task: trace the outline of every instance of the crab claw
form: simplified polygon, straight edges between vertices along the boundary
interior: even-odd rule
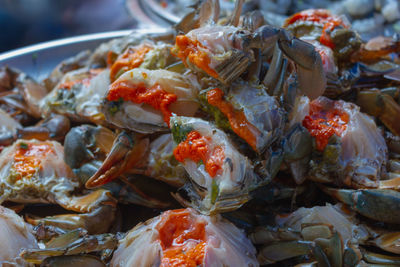
[[[33,126],[22,128],[17,129],[17,137],[20,139],[35,139],[44,141],[50,139],[58,141],[62,141],[70,128],[70,123],[69,119],[65,116],[61,115],[54,115],[54,116],[45,120],[38,125],[37,126]]]
[[[41,224],[46,225],[51,225],[63,230],[85,229],[91,234],[98,234],[107,232],[114,220],[115,216],[117,200],[112,197],[111,192],[103,189],[100,189],[89,192],[88,194],[81,196],[64,197],[60,196],[56,201],[64,208],[71,211],[78,212],[78,214],[62,214],[40,218],[28,215],[25,217],[26,221],[33,225],[37,225]]]
[[[73,230],[52,239],[45,244],[45,248],[26,249],[21,253],[21,257],[27,262],[37,264],[43,264],[39,266],[106,266],[98,258],[91,255],[78,255],[80,254],[101,251],[107,249],[115,249],[118,244],[118,240],[119,236],[112,234],[90,235],[78,229],[79,230]]]
[[[400,224],[400,214],[397,212],[400,204],[400,192],[392,190],[376,189],[353,190],[349,189],[337,189],[321,186],[321,189],[326,193],[336,198],[340,201],[348,205],[360,214],[371,219],[388,223]]]
[[[178,32],[186,33],[195,28],[197,28],[208,23],[216,23],[218,20],[220,12],[220,5],[219,0],[199,0],[190,7],[194,9],[183,17],[181,21],[177,23],[174,27]]]
[[[132,167],[142,159],[146,152],[149,144],[149,139],[144,139],[140,140],[140,139],[131,136],[125,132],[121,132],[116,139],[110,152],[100,168],[97,171],[85,184],[86,188],[94,188],[108,183],[114,180]]]
[[[284,31],[280,31],[278,43],[279,47],[287,57],[296,63],[299,85],[300,90],[311,99],[314,99],[320,96],[324,93],[326,86],[326,79],[320,54],[316,50],[314,46],[306,42],[296,38],[293,38]]]

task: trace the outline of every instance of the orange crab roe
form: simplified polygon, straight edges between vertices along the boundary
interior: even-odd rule
[[[347,125],[349,121],[349,116],[346,112],[342,110],[336,105],[332,108],[328,110],[324,109],[319,102],[313,101],[310,105],[309,115],[305,117],[302,123],[305,128],[307,128],[311,135],[311,136],[315,137],[317,150],[322,152],[325,148],[328,143],[330,137],[334,134],[341,137],[342,133],[347,129]]]
[[[184,162],[184,160],[188,158],[193,161],[197,163],[201,161],[205,164],[205,169],[211,177],[215,177],[217,173],[222,167],[223,162],[225,155],[223,148],[218,146],[211,151],[208,144],[210,142],[210,138],[202,136],[199,132],[195,131],[191,131],[187,136],[186,140],[178,144],[178,146],[174,149],[173,153],[176,159],[180,162]]]
[[[36,173],[38,169],[41,165],[41,161],[50,153],[53,152],[53,148],[51,144],[45,143],[41,143],[37,144],[33,143],[26,144],[21,142],[18,149],[14,155],[14,160],[12,168],[17,174],[16,180],[19,180],[23,178],[29,179]]]
[[[144,83],[134,84],[123,82],[118,82],[111,85],[107,96],[107,100],[112,101],[116,101],[122,98],[123,100],[127,101],[131,101],[138,104],[143,103],[147,104],[153,107],[153,108],[162,112],[165,121],[169,126],[170,117],[172,116],[172,112],[169,109],[169,105],[173,103],[177,100],[177,96],[174,94],[165,92],[160,85],[156,84],[149,88],[148,89]]]
[[[95,69],[90,69],[87,77],[86,77],[79,79],[73,80],[66,82],[62,83],[57,87],[60,89],[70,89],[76,84],[82,84],[86,86],[89,86],[92,79],[95,77],[105,69],[101,68],[97,68]]]
[[[108,61],[107,59],[108,64],[112,64],[110,68],[110,78],[111,82],[115,81],[117,74],[122,70],[125,72],[138,67],[143,63],[145,56],[148,52],[152,50],[152,48],[148,46],[144,45],[141,46],[137,48],[130,47],[121,55],[117,58],[115,62],[114,63],[112,59],[109,58],[114,54],[109,54]]]
[[[340,17],[332,15],[328,10],[322,9],[308,9],[310,10],[305,10],[295,14],[286,20],[284,26],[285,27],[298,21],[308,21],[323,24],[322,34],[320,38],[320,43],[333,49],[335,46],[330,36],[330,32],[339,26],[346,28],[348,28],[348,24],[347,26]]]
[[[216,88],[207,92],[207,100],[209,104],[216,107],[228,118],[230,126],[234,132],[248,143],[253,149],[257,151],[257,136],[261,135],[260,131],[253,125],[248,121],[245,115],[242,111],[235,110],[233,106],[228,102],[223,99],[224,93],[220,88]]]
[[[159,224],[157,225],[161,246],[163,250],[163,256],[161,260],[161,267],[176,267],[180,266],[193,267],[200,266],[203,262],[205,253],[206,241],[205,227],[206,221],[196,220],[187,209],[181,209],[179,210],[173,210],[165,212],[162,216]]]
[[[205,48],[200,42],[196,40],[194,41],[184,35],[178,35],[176,38],[176,42],[175,46],[172,50],[172,53],[183,61],[186,66],[186,61],[187,59],[193,64],[204,71],[211,76],[215,78],[219,78],[217,72],[209,66],[211,61],[207,53],[199,48]]]

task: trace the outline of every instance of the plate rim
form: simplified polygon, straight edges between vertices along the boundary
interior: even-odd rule
[[[98,40],[114,38],[123,37],[135,32],[140,33],[162,33],[168,31],[168,29],[160,27],[161,28],[153,28],[137,29],[125,30],[111,31],[79,35],[50,41],[42,42],[35,44],[23,47],[0,53],[0,64],[3,61],[27,54],[61,46],[73,44],[81,42],[85,42],[94,40]]]

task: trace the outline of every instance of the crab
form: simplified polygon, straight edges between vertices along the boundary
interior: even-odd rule
[[[344,185],[355,188],[368,188],[379,187],[379,181],[384,179],[386,172],[385,168],[388,157],[388,150],[384,138],[372,118],[362,113],[356,105],[341,100],[337,101],[322,97],[312,101],[305,97],[299,99],[290,117],[290,129],[284,145],[286,160],[292,170],[295,180],[299,183],[303,182],[306,176],[317,182],[334,183],[340,186]]]
[[[398,254],[399,252],[396,246],[396,237],[398,237],[399,233],[369,227],[368,225],[360,224],[354,213],[348,210],[342,205],[338,204],[334,205],[327,204],[324,206],[317,206],[310,208],[301,208],[291,213],[287,214],[275,215],[274,224],[256,228],[250,235],[250,239],[256,244],[264,246],[259,250],[258,259],[261,265],[277,263],[292,259],[291,263],[315,264],[326,266],[353,266],[365,264],[377,263],[398,264],[399,257],[382,253],[374,253],[369,250],[370,246],[381,249],[385,251]]]
[[[99,181],[104,182],[103,188],[110,190],[120,203],[136,204],[152,208],[164,208],[170,206],[169,201],[161,201],[151,195],[156,195],[157,190],[166,192],[171,189],[164,183],[142,177],[137,177],[137,174],[144,174],[172,184],[177,183],[182,183],[180,176],[172,177],[171,181],[167,178],[163,179],[162,176],[168,177],[169,173],[161,171],[157,172],[154,168],[157,163],[147,163],[154,157],[152,153],[162,152],[160,151],[154,151],[154,145],[164,145],[155,139],[150,146],[147,138],[141,139],[137,137],[129,135],[123,132],[118,135],[109,129],[102,126],[95,126],[83,124],[72,128],[65,137],[64,148],[66,164],[74,171],[81,184],[87,184],[90,188],[90,183],[88,181],[90,177],[98,177]],[[117,180],[111,183],[106,182],[113,180],[118,177],[122,180]],[[101,180],[105,177],[110,180]],[[143,171],[142,167],[148,169]]]
[[[107,234],[89,235],[84,229],[78,229],[76,230],[72,230],[50,239],[45,242],[41,248],[33,247],[35,248],[26,248],[21,252],[20,257],[29,263],[45,265],[50,264],[62,265],[67,263],[71,264],[75,262],[87,266],[105,266],[102,260],[93,255],[84,255],[88,253],[100,252],[106,257],[108,251],[113,252],[116,248],[118,244],[118,240],[123,237],[119,234],[115,235],[106,233]]]
[[[198,91],[196,81],[190,78],[178,73],[162,69],[158,70],[150,70],[143,68],[135,68],[121,75],[116,81],[111,84],[106,93],[103,110],[108,122],[120,128],[146,134],[163,131],[167,130],[172,113],[180,115],[193,116],[196,112],[198,108],[198,104],[196,100],[196,95]]]
[[[282,87],[288,64],[286,57],[295,63],[298,83],[300,91],[313,99],[323,94],[326,84],[321,57],[313,45],[291,36],[289,32],[283,29],[266,25],[256,28],[238,26],[243,1],[237,1],[234,12],[227,25],[216,25],[211,22],[217,23],[219,10],[217,1],[206,1],[201,5],[199,14],[203,14],[202,9],[214,7],[214,11],[208,12],[217,14],[211,20],[200,19],[199,27],[181,35],[177,35],[173,52],[188,67],[197,72],[202,72],[216,79],[225,85],[229,85],[246,71],[252,63],[266,51],[273,51],[270,69],[266,75],[259,78],[271,91],[275,91]]]
[[[135,266],[168,266],[172,265],[191,266],[259,266],[255,256],[255,249],[242,231],[229,222],[225,220],[219,215],[211,217],[199,214],[193,209],[168,210],[158,216],[138,225],[127,233],[126,237],[121,240],[117,249],[114,254],[109,266],[115,267],[128,265]]]
[[[30,77],[20,71],[6,67],[2,67],[0,70],[0,108],[2,109],[23,125],[32,124],[42,117],[39,105],[40,100],[46,96],[48,92],[46,88],[35,81]]]
[[[35,225],[42,223],[68,229],[82,228],[86,229],[91,233],[102,233],[107,231],[111,224],[115,215],[116,207],[116,201],[107,190],[101,189],[93,191],[85,191],[78,194],[79,182],[70,168],[64,161],[64,153],[62,145],[55,141],[17,140],[14,144],[4,149],[0,155],[0,189],[1,193],[0,202],[9,201],[25,204],[34,203],[41,203],[58,204],[64,208],[82,214],[70,214],[50,216],[43,218],[27,218],[27,221]]]
[[[25,223],[23,219],[12,210],[9,209],[2,206],[0,206],[0,223],[2,231],[0,233],[1,246],[0,253],[0,265],[5,266],[33,266],[22,259],[18,254],[24,249],[38,249],[38,244],[33,233],[33,230],[30,224]]]
[[[248,144],[253,150],[260,154],[273,144],[279,142],[284,130],[286,117],[286,112],[275,97],[268,95],[266,86],[260,85],[253,85],[239,80],[227,88],[221,87],[205,89],[200,92],[199,97],[201,103],[204,110],[213,116],[216,123],[219,128],[227,131],[232,131]]]

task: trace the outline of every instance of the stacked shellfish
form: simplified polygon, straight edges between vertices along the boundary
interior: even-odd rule
[[[300,11],[286,20],[283,29],[269,25],[259,11],[242,14],[243,1],[237,1],[232,15],[220,18],[218,0],[203,1],[172,30],[162,35],[145,35],[137,33],[103,44],[93,52],[86,51],[59,64],[44,82],[38,83],[19,71],[4,66],[0,74],[0,203],[19,211],[23,205],[44,207],[58,205],[72,214],[51,213],[40,217],[26,214],[25,219],[33,228],[10,210],[0,207],[6,229],[13,233],[19,231],[14,250],[0,259],[7,264],[77,265],[114,266],[254,266],[278,263],[290,266],[355,266],[365,264],[399,264],[398,233],[400,193],[399,136],[399,64],[400,42],[395,38],[374,38],[365,43],[347,20],[321,9]],[[132,228],[135,222],[144,220],[125,234],[121,233]]]

